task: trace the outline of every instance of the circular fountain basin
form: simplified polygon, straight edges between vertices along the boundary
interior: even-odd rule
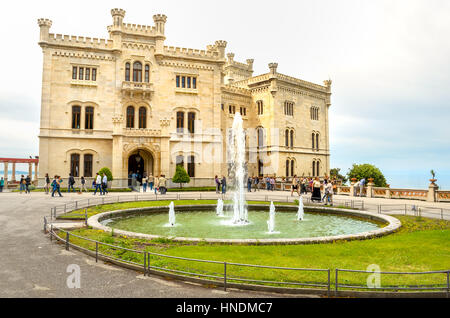
[[[174,241],[204,242],[234,244],[297,244],[320,243],[344,240],[365,239],[385,235],[396,231],[401,225],[400,221],[390,216],[360,211],[319,207],[305,207],[305,213],[304,220],[300,221],[296,220],[297,206],[276,206],[275,233],[269,233],[267,223],[269,216],[269,205],[249,205],[249,223],[245,225],[234,225],[232,221],[232,212],[225,209],[225,217],[218,217],[215,212],[215,205],[194,205],[192,206],[176,206],[176,226],[170,226],[168,220],[168,207],[151,207],[107,212],[96,215],[88,219],[88,226],[109,232],[114,228],[114,234],[143,239],[168,238]]]

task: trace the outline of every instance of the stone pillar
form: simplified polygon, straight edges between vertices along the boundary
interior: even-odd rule
[[[350,187],[350,196],[354,197],[355,195],[355,191],[354,184],[355,184],[357,179],[356,178],[352,178],[351,180]]]
[[[38,180],[37,175],[38,177],[38,164],[36,161],[34,165],[35,167],[35,174],[33,180],[33,181],[37,181]]]
[[[374,182],[373,184],[374,179],[373,178],[369,178],[368,181],[369,181],[367,185],[366,193],[366,197],[371,198],[373,197],[373,190]]]
[[[435,184],[436,179],[430,179],[431,183],[430,183],[427,197],[427,201],[430,202],[436,202],[436,191],[437,191],[439,187]]]
[[[387,187],[386,192],[386,198],[390,199],[391,198],[391,194],[390,185],[388,184],[385,186]]]
[[[12,164],[12,179],[10,179],[14,182],[16,179],[15,175],[16,169],[16,164],[14,161]]]
[[[8,162],[3,162],[4,164],[4,178],[5,188],[7,187],[8,173]]]
[[[30,179],[32,179],[32,163],[29,163],[28,175],[30,176]]]

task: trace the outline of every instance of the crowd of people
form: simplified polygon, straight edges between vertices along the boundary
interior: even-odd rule
[[[155,194],[159,193],[164,195],[167,191],[167,185],[166,187],[167,181],[165,175],[155,176],[151,174],[147,175],[144,171],[142,178],[136,173],[129,172],[129,176],[131,183],[132,188],[136,191],[139,191],[138,186],[138,182],[142,186],[143,192],[147,192],[148,189],[151,193],[153,190]],[[140,183],[139,181],[140,178]]]

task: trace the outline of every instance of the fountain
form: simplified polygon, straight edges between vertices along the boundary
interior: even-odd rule
[[[271,201],[270,208],[269,216],[269,220],[267,221],[268,227],[268,232],[270,233],[274,233],[275,225],[275,207],[273,203],[273,201]]]
[[[300,196],[299,201],[299,203],[297,215],[297,220],[303,220],[304,216],[304,211],[303,200],[302,196]]]
[[[244,184],[245,172],[245,135],[243,127],[243,122],[241,114],[238,111],[235,115],[232,127],[229,149],[231,169],[234,173],[234,182],[235,188],[233,198],[233,218],[232,223],[236,225],[241,225],[248,224],[248,213],[245,200]]]
[[[175,217],[174,202],[172,201],[169,205],[169,225],[173,227],[174,226],[175,226],[176,219]]]
[[[223,217],[224,215],[223,209],[224,205],[223,200],[219,198],[218,201],[216,210],[216,214],[220,217]]]

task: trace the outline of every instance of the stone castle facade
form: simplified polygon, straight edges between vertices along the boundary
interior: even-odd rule
[[[100,168],[109,166],[116,180],[126,180],[131,172],[173,176],[177,164],[183,165],[191,176],[191,185],[211,185],[214,175],[227,175],[227,138],[236,112],[241,113],[247,133],[247,147],[248,169],[250,175],[302,176],[322,176],[329,173],[328,109],[330,105],[331,80],[324,81],[323,86],[278,73],[276,63],[271,63],[266,74],[253,76],[253,60],[249,59],[244,63],[235,61],[233,53],[226,53],[226,41],[217,41],[202,50],[164,46],[166,15],[153,15],[154,27],[124,23],[125,10],[119,9],[111,10],[113,24],[108,26],[109,40],[49,33],[53,21],[39,18],[40,36],[39,44],[43,52],[43,65],[39,155],[40,161],[39,178],[46,174],[66,176],[71,173],[77,177],[93,177]]]

